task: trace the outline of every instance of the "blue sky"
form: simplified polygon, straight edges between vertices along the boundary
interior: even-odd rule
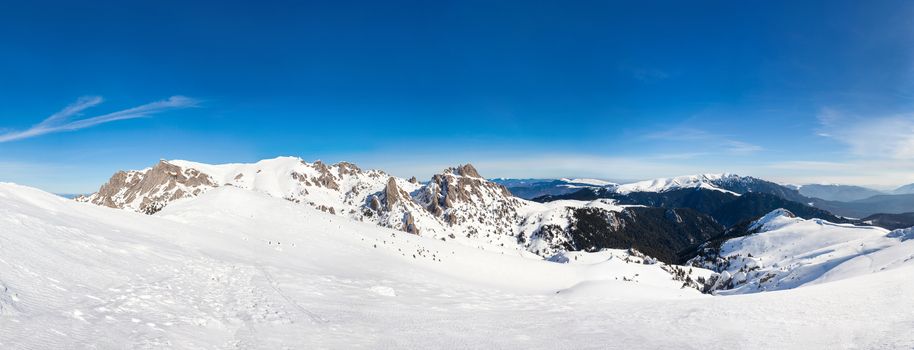
[[[67,193],[93,191],[116,170],[147,167],[162,158],[212,162],[244,162],[284,155],[329,161],[347,160],[403,176],[426,177],[448,165],[472,161],[488,177],[549,177],[582,176],[616,179],[635,179],[707,172],[734,172],[792,183],[837,182],[888,187],[914,181],[914,10],[914,3],[903,1],[747,1],[694,2],[672,1],[604,1],[224,2],[35,2],[0,3],[0,179]]]

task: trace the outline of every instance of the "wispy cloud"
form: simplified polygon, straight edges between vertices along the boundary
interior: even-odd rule
[[[724,148],[730,153],[737,154],[746,154],[758,152],[765,149],[761,146],[739,141],[733,140],[726,140],[723,144]]]
[[[765,149],[761,146],[737,140],[725,135],[718,134],[701,129],[689,127],[676,127],[647,134],[645,138],[653,140],[659,140],[681,142],[696,142],[700,141],[707,145],[728,153],[741,155],[759,152]]]
[[[775,180],[802,184],[811,183],[825,183],[852,184],[883,189],[892,189],[900,185],[907,184],[914,182],[914,163],[882,158],[884,159],[859,159],[844,161],[826,161],[816,160],[775,162],[766,165],[756,172]]]
[[[843,114],[833,109],[823,109],[818,116],[820,124],[820,129],[816,131],[817,135],[833,139],[848,146],[850,153],[855,156],[863,156],[871,158],[885,158],[909,160],[914,158],[914,114],[900,114],[867,118]]]
[[[96,96],[81,98],[35,125],[25,130],[13,131],[7,131],[0,133],[0,143],[30,138],[56,132],[71,131],[82,129],[97,125],[114,121],[139,118],[171,110],[196,106],[198,102],[194,99],[182,96],[173,96],[166,99],[110,113],[87,118],[75,119],[73,118],[81,116],[83,111],[103,103],[103,98]]]
[[[675,127],[646,134],[644,138],[653,139],[658,139],[674,141],[687,141],[704,140],[712,138],[714,135],[704,130],[688,127]]]

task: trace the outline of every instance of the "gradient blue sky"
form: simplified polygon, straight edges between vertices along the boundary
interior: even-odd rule
[[[0,2],[0,179],[65,193],[93,191],[116,170],[147,167],[161,158],[212,162],[246,162],[283,155],[330,161],[347,160],[403,176],[425,177],[453,163],[472,162],[488,177],[549,177],[582,176],[616,179],[635,179],[707,172],[733,172],[793,183],[836,182],[890,187],[914,180],[914,1],[698,1],[462,1],[192,2]]]

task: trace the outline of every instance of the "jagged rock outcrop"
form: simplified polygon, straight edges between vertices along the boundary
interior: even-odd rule
[[[468,163],[469,164],[461,165],[455,168],[449,169],[450,172],[456,172],[458,175],[467,177],[482,178],[477,171],[472,165]]]
[[[403,231],[414,234],[419,235],[419,231],[418,227],[416,227],[415,221],[411,212],[406,212],[404,220],[404,224],[402,228]]]
[[[514,197],[504,186],[485,180],[472,165],[467,164],[447,169],[440,174],[433,175],[431,180],[414,194],[413,198],[428,214],[444,223],[449,231],[449,238],[461,237],[471,239],[482,238],[486,243],[507,242],[514,242],[518,231],[519,217],[518,209],[526,205],[527,202]]]
[[[398,229],[402,231],[418,235],[420,232],[419,226],[416,222],[416,215],[421,215],[423,210],[418,204],[414,203],[409,193],[402,189],[398,183],[398,179],[393,177],[389,177],[383,190],[376,194],[370,196],[367,201],[368,216],[376,219],[380,225]]]
[[[231,186],[261,192],[297,203],[304,203],[323,211],[333,213],[357,213],[367,197],[383,188],[388,175],[376,170],[364,171],[353,164],[344,162],[328,165],[320,161],[308,163],[298,158],[281,157],[252,164],[229,164],[216,166],[183,161],[161,161],[153,167],[138,171],[118,172],[96,193],[78,198],[76,200],[117,208],[127,209],[149,214],[153,214],[174,200],[196,196],[208,190],[222,186]]]
[[[185,169],[163,160],[151,168],[142,171],[118,172],[94,194],[77,198],[78,201],[88,202],[113,208],[123,208],[127,207],[146,214],[152,214],[160,210],[170,201],[197,195],[210,188],[218,186],[211,177],[195,169]]]
[[[385,188],[384,193],[384,197],[383,201],[387,210],[391,210],[398,203],[405,200],[410,200],[409,194],[404,191],[398,186],[395,177],[390,177]]]
[[[428,186],[423,189],[418,198],[430,212],[437,216],[445,216],[446,221],[450,224],[460,224],[463,220],[474,219],[477,215],[448,211],[469,204],[482,204],[490,210],[495,210],[495,214],[505,218],[510,217],[520,202],[504,186],[488,181],[481,177],[475,168],[470,163],[453,168],[446,169],[443,174],[437,174],[433,176]]]
[[[314,167],[318,172],[319,174],[316,179],[315,183],[319,186],[326,187],[335,190],[339,190],[339,185],[336,181],[336,177],[332,174],[330,169],[327,165],[320,161],[313,162]],[[342,166],[338,166],[338,168],[348,168],[349,163],[346,163]],[[342,174],[342,169],[341,170],[340,174]]]

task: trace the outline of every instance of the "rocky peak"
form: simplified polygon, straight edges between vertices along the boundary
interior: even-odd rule
[[[79,198],[78,200],[114,208],[123,208],[128,207],[144,213],[151,214],[161,209],[169,201],[196,195],[210,188],[218,186],[211,177],[195,169],[185,169],[162,159],[161,161],[151,168],[140,171],[119,171],[112,176],[107,183],[101,186],[98,192],[89,196]]]
[[[170,163],[164,160],[160,160],[150,171],[145,174],[149,181],[145,184],[152,185],[158,182],[166,182],[171,185],[181,184],[189,187],[208,186],[217,186],[212,178],[196,169],[184,169],[176,165]]]
[[[316,184],[328,188],[335,190],[339,190],[339,185],[336,178],[331,171],[330,167],[321,161],[317,160],[311,165],[319,174],[316,180]]]
[[[481,176],[472,165],[468,164],[446,169],[443,173],[434,175],[427,185],[421,189],[416,200],[431,213],[452,225],[458,224],[471,220],[479,221],[481,217],[486,217],[494,215],[507,217],[514,214],[513,208],[521,204],[517,201],[504,186],[488,181]]]
[[[380,225],[397,229],[406,232],[419,235],[420,230],[417,221],[417,216],[427,215],[421,207],[415,202],[408,192],[401,188],[398,183],[398,179],[394,177],[389,177],[383,189],[377,193],[368,197],[366,204],[370,210],[368,217],[372,217]]]
[[[480,175],[470,163],[445,170],[443,174],[438,174],[433,176],[432,183],[437,184],[442,201],[442,205],[446,208],[453,207],[454,204],[460,202],[471,202],[475,201],[488,202],[492,200],[514,199],[507,188],[499,184],[488,181]],[[460,176],[446,176],[449,174],[453,175],[455,174]]]
[[[397,185],[396,178],[390,176],[384,191],[384,197],[383,201],[385,205],[387,210],[392,210],[394,206],[398,203],[402,201],[407,201],[411,200],[409,194],[403,190]]]
[[[415,220],[411,212],[406,212],[404,215],[403,226],[401,229],[402,231],[417,235],[421,234],[420,233],[419,229],[416,225]]]
[[[347,162],[339,162],[333,166],[337,168],[340,177],[347,175],[355,175],[363,172],[359,167],[354,164]]]
[[[456,175],[463,176],[478,178],[482,178],[478,172],[472,164],[467,163],[467,164],[462,165],[444,170],[444,174],[452,174]]]

